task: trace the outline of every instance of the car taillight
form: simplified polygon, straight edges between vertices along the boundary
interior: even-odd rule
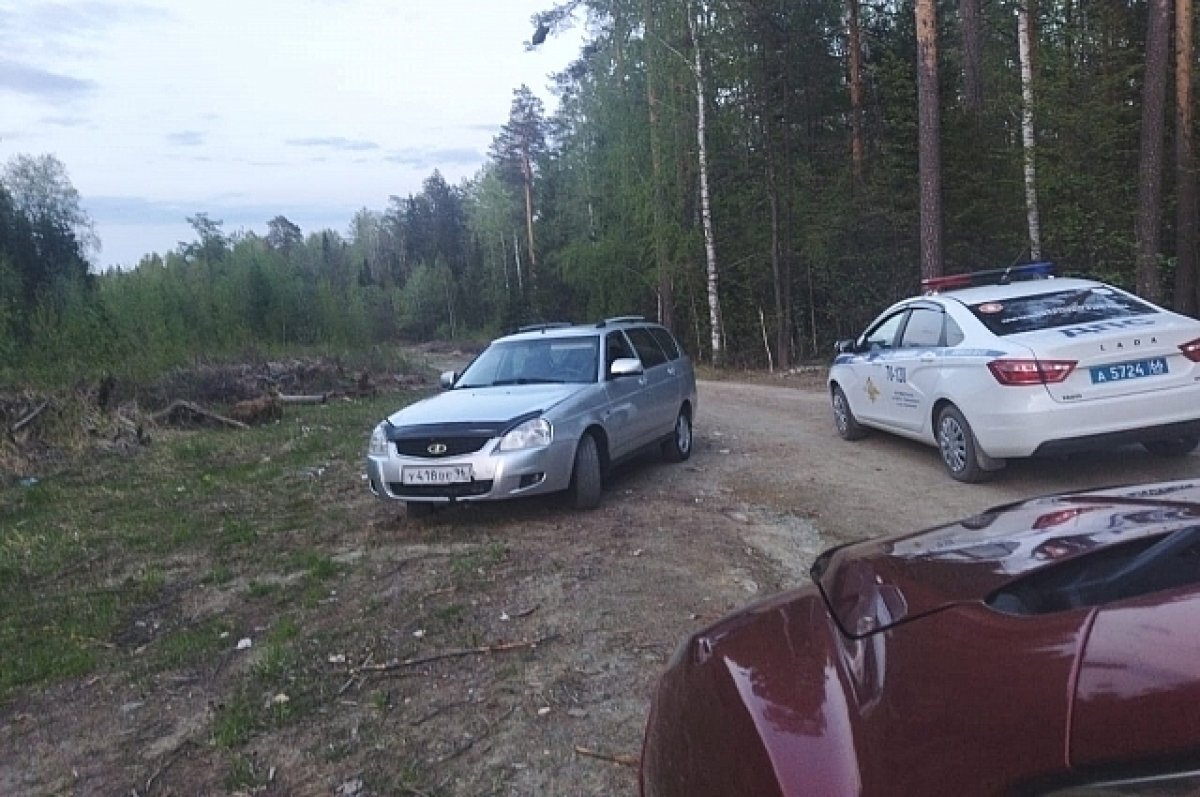
[[[1056,383],[1064,381],[1077,365],[1076,361],[1060,360],[1034,360],[1000,359],[988,363],[988,368],[1001,385],[1020,386]]]
[[[1194,362],[1200,362],[1200,339],[1197,339],[1181,345],[1179,347],[1185,357]]]

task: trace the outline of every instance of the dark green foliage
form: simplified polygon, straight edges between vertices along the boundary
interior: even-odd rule
[[[735,2],[731,0],[579,0],[549,12],[551,33],[586,13],[591,36],[576,61],[557,77],[558,108],[548,118],[535,94],[521,86],[486,163],[474,179],[453,187],[436,170],[417,193],[354,214],[345,237],[328,229],[307,234],[282,215],[269,220],[267,236],[228,233],[204,212],[190,217],[198,239],[164,255],[147,256],[132,272],[87,277],[90,227],[60,164],[48,157],[18,159],[0,186],[0,378],[71,379],[101,370],[149,374],[193,357],[293,346],[363,347],[404,337],[482,337],[535,319],[591,319],[619,313],[658,315],[666,284],[672,324],[693,355],[707,358],[710,339],[700,207],[694,43],[685,14],[693,13],[704,73],[709,173],[727,357],[733,364],[763,364],[765,337],[775,364],[825,357],[831,341],[854,333],[888,302],[918,290],[918,222],[916,51],[913,2],[860,3],[865,167],[861,181],[851,174],[846,0]],[[1138,133],[1146,24],[1145,3],[1044,0],[1037,4],[1034,92],[1043,252],[1064,270],[1132,286]],[[982,3],[982,109],[972,111],[964,101],[958,3],[939,2],[945,270],[949,273],[1015,263],[1028,257],[1014,0]],[[1164,222],[1164,280],[1171,278],[1173,225]],[[1164,219],[1171,218],[1174,180],[1167,174]]]

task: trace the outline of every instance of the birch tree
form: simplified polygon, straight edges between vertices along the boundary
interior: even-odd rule
[[[1036,175],[1036,156],[1032,62],[1032,27],[1030,23],[1030,5],[1026,2],[1020,2],[1017,7],[1018,43],[1022,93],[1022,130],[1026,208],[1029,247],[1031,260],[1041,260],[1041,234]]]
[[[700,191],[701,215],[705,243],[707,296],[709,311],[712,364],[717,367],[723,365],[723,332],[719,288],[719,276],[712,217],[707,156],[706,92],[704,78],[703,61],[694,8],[692,0],[686,0],[687,22],[692,43],[697,100],[697,144]]]

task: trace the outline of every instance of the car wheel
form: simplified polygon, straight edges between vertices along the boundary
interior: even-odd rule
[[[669,462],[682,462],[688,459],[691,453],[693,440],[691,420],[685,409],[681,409],[677,417],[672,435],[662,443],[661,448],[663,456]]]
[[[575,454],[574,467],[569,488],[570,496],[574,507],[578,509],[593,509],[599,505],[602,491],[602,472],[598,448],[595,437],[589,433],[581,438]]]
[[[426,502],[407,502],[405,506],[407,516],[412,519],[417,520],[428,518],[436,512],[437,508],[437,504]]]
[[[839,435],[846,440],[856,440],[867,436],[867,430],[859,424],[853,414],[848,401],[840,386],[835,385],[832,390],[831,400],[835,423]]]
[[[970,426],[960,411],[952,405],[947,407],[939,414],[937,429],[937,442],[943,464],[952,477],[960,482],[975,483],[986,481],[992,473],[980,467],[976,440]]]
[[[1189,454],[1200,445],[1200,438],[1189,436],[1178,438],[1143,442],[1143,447],[1153,455],[1164,457],[1177,457]]]

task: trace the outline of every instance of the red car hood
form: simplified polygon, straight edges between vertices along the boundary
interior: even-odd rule
[[[812,574],[843,633],[860,638],[953,605],[981,601],[1010,582],[1026,574],[1107,546],[1194,525],[1200,514],[1200,480],[1187,480],[1147,486],[1109,488],[1064,496],[1043,497],[993,509],[962,521],[905,536],[853,544],[824,553],[815,563]]]

